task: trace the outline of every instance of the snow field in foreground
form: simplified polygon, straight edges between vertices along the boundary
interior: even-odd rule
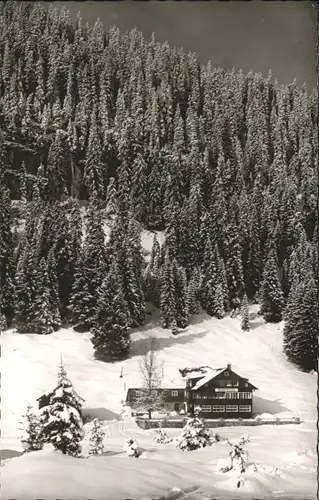
[[[88,498],[112,500],[128,498],[154,498],[176,487],[180,489],[201,487],[201,493],[179,498],[205,498],[206,491],[220,499],[249,498],[252,492],[259,498],[315,499],[317,462],[316,455],[316,376],[301,372],[285,358],[282,352],[282,324],[276,325],[264,324],[253,306],[251,310],[251,332],[241,332],[239,319],[226,318],[219,320],[202,315],[194,319],[188,329],[175,337],[161,328],[156,315],[150,324],[132,333],[132,356],[124,362],[105,364],[94,359],[89,333],[78,333],[66,328],[49,336],[21,335],[9,330],[1,334],[2,360],[1,450],[22,450],[18,439],[20,418],[29,403],[36,405],[36,398],[55,387],[60,355],[76,391],[85,399],[84,412],[108,422],[119,417],[121,401],[125,396],[124,389],[140,385],[139,362],[145,339],[151,336],[158,338],[158,360],[164,362],[164,387],[184,386],[177,368],[208,364],[218,368],[230,363],[235,371],[248,379],[260,389],[254,394],[254,411],[276,417],[293,416],[300,417],[302,423],[298,425],[244,427],[230,427],[212,430],[227,438],[238,437],[247,431],[252,438],[247,447],[251,460],[257,464],[258,472],[248,472],[243,487],[236,489],[237,478],[218,472],[218,462],[228,457],[229,447],[221,443],[200,451],[183,452],[170,445],[161,446],[154,443],[154,432],[141,430],[124,423],[111,424],[109,435],[105,438],[106,456],[93,458],[75,459],[46,450],[25,455],[8,461],[2,469],[2,498],[34,498]],[[124,441],[133,434],[145,451],[140,459],[132,461],[122,454]],[[174,436],[182,430],[169,429],[167,434]],[[119,378],[122,366],[124,377]]]
[[[255,428],[251,429],[251,443],[245,446],[249,453],[249,458],[257,467],[256,473],[250,465],[244,475],[241,487],[237,488],[238,472],[220,473],[219,466],[227,460],[230,447],[225,443],[214,443],[211,447],[190,452],[183,452],[176,448],[175,444],[159,445],[154,444],[154,431],[143,431],[121,422],[110,423],[110,430],[105,440],[105,453],[101,456],[78,459],[68,457],[47,449],[40,451],[26,454],[7,462],[2,469],[2,498],[18,498],[22,500],[38,498],[52,499],[61,498],[108,500],[155,498],[168,492],[174,488],[195,490],[200,484],[200,489],[194,498],[210,498],[205,495],[221,499],[250,498],[252,493],[261,499],[280,498],[284,497],[294,499],[315,498],[316,450],[311,448],[313,443],[313,436],[301,430],[297,433],[292,425],[286,426],[282,433],[275,426]],[[127,435],[136,438],[143,452],[139,459],[130,459],[121,451]],[[223,437],[237,437],[243,432],[241,427],[215,429]],[[177,429],[168,429],[168,434],[173,437],[177,435]],[[304,452],[290,452],[292,447]],[[88,450],[84,442],[84,457]],[[180,495],[181,499],[194,497]]]

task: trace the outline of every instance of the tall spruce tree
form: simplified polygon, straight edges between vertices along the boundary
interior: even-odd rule
[[[318,291],[312,275],[308,275],[291,290],[285,316],[284,337],[284,351],[290,360],[296,363],[303,369],[308,371],[317,369],[318,353],[318,336],[319,332],[318,323]]]
[[[96,311],[93,322],[92,333],[92,341],[94,352],[96,359],[104,361],[112,361],[127,358],[130,348],[130,335],[128,327],[129,319],[129,311],[121,286],[121,281],[117,264],[113,262],[109,272],[99,288],[97,302]]]
[[[89,327],[92,325],[93,318],[95,314],[97,299],[97,291],[106,275],[109,267],[109,260],[106,253],[105,237],[102,218],[99,201],[94,197],[90,203],[87,213],[86,228],[86,235],[83,246],[82,256],[77,263],[73,288],[73,295],[71,301],[70,308],[77,317],[81,316],[81,323]],[[81,288],[84,284],[84,290]]]
[[[15,303],[15,286],[14,275],[15,271],[14,266],[14,242],[11,229],[12,225],[12,213],[10,196],[8,190],[4,188],[0,171],[0,314],[5,316],[7,324],[11,325],[13,319]]]
[[[146,300],[152,302],[155,306],[160,307],[160,245],[157,239],[156,235],[154,235],[153,243],[149,261],[144,271],[143,276],[144,295]]]
[[[145,323],[146,316],[145,305],[145,298],[143,288],[143,280],[144,262],[143,253],[141,245],[141,237],[140,230],[131,219],[128,226],[128,230],[126,234],[119,233],[121,240],[115,240],[113,243],[112,253],[117,263],[124,298],[127,303],[129,312],[129,325],[134,327],[141,326]],[[116,252],[116,247],[119,250]]]
[[[176,322],[177,313],[176,296],[176,285],[174,277],[173,265],[167,252],[165,258],[164,263],[161,270],[161,287],[160,298],[161,312],[163,328],[168,328],[172,327],[173,320]]]
[[[48,271],[48,266],[46,261],[43,257],[39,262],[38,271],[38,279],[36,284],[37,286],[35,298],[34,330],[35,333],[44,334],[49,334],[54,331],[55,321],[56,319],[53,315],[51,307],[50,294],[50,283]]]
[[[201,284],[200,294],[202,306],[209,315],[214,317],[221,318],[224,316],[224,299],[222,277],[218,271],[219,254],[217,245],[217,243],[213,249],[210,239],[208,239],[206,244],[202,269]]]
[[[201,273],[199,268],[195,269],[191,278],[188,284],[187,296],[188,308],[190,315],[194,315],[199,314],[201,310],[200,299],[199,294],[201,286],[200,285]]]
[[[278,266],[276,256],[275,249],[271,249],[269,253],[265,264],[261,286],[261,294],[260,298],[261,302],[261,306],[260,311],[264,318],[268,322],[276,322],[281,321],[284,307],[284,300],[279,277]]]
[[[229,224],[225,229],[225,266],[229,295],[229,301],[230,307],[234,312],[239,309],[243,294],[244,286],[244,282],[242,260],[242,249],[237,226],[234,224]]]
[[[189,322],[188,297],[187,299],[187,280],[186,273],[185,269],[178,265],[176,259],[173,262],[173,272],[175,284],[176,298],[176,323],[178,328],[185,328],[188,326]]]
[[[244,331],[248,331],[250,330],[249,313],[249,306],[247,297],[246,293],[245,293],[242,300],[241,307],[241,329]]]

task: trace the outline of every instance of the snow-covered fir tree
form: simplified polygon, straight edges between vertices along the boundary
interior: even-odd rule
[[[181,434],[178,438],[178,446],[181,450],[186,451],[190,451],[209,446],[211,443],[211,437],[210,433],[205,424],[203,420],[197,416],[193,418],[189,418],[186,424],[183,429]]]
[[[160,245],[157,239],[156,235],[154,235],[152,248],[149,261],[144,271],[143,275],[143,279],[145,299],[152,302],[155,306],[160,307]]]
[[[241,329],[244,331],[249,331],[250,329],[249,312],[249,308],[248,299],[246,293],[245,293],[242,300],[241,307]]]
[[[61,365],[59,370],[57,384],[56,388],[51,392],[49,405],[44,407],[40,411],[40,423],[42,427],[42,433],[44,441],[53,445],[55,449],[65,454],[77,457],[81,454],[81,442],[83,438],[83,423],[81,414],[82,404],[81,398],[76,394],[63,366]]]
[[[176,322],[177,311],[176,300],[176,286],[174,278],[173,265],[167,252],[165,260],[161,270],[161,288],[160,293],[161,309],[163,328],[170,328],[174,320]]]
[[[189,313],[191,315],[199,314],[201,311],[201,307],[199,298],[200,282],[200,271],[199,269],[195,269],[191,278],[188,284],[187,296],[187,300]]]
[[[225,228],[225,252],[226,256],[225,261],[225,266],[227,281],[229,296],[229,301],[230,307],[234,314],[239,310],[244,290],[244,279],[242,261],[242,248],[240,240],[239,233],[237,226],[233,224],[228,224]]]
[[[200,291],[201,303],[203,307],[209,315],[221,319],[224,315],[224,292],[222,279],[222,275],[218,271],[219,255],[217,243],[213,249],[210,238],[208,239],[205,247],[200,286],[201,286]]]
[[[34,329],[34,333],[45,334],[49,334],[53,332],[56,325],[56,319],[58,312],[56,311],[52,311],[50,299],[50,283],[48,273],[48,266],[46,260],[42,258],[40,261],[38,270],[39,276],[38,280],[37,293],[35,299],[35,306]]]
[[[168,444],[172,442],[172,438],[169,437],[165,431],[161,428],[160,428],[156,430],[155,443],[160,444]]]
[[[264,269],[260,295],[261,305],[260,311],[264,318],[268,322],[277,322],[281,321],[284,307],[284,299],[280,281],[276,256],[274,248],[269,252]]]
[[[95,357],[100,360],[107,361],[112,361],[116,359],[123,359],[128,356],[130,348],[130,335],[128,326],[129,316],[128,306],[125,300],[121,285],[121,281],[116,263],[113,263],[110,270],[98,291],[98,295],[96,309],[96,313],[93,320],[92,335],[92,341]]]
[[[14,311],[15,303],[14,256],[14,242],[11,229],[12,221],[12,210],[9,192],[5,187],[3,182],[1,168],[2,170],[1,159],[0,160],[0,274],[0,314],[4,315],[8,324],[12,323]]]
[[[176,321],[177,327],[182,329],[187,327],[189,323],[189,316],[187,296],[187,280],[185,268],[178,266],[176,259],[173,262],[173,272],[175,284],[176,302]]]
[[[108,215],[112,215],[116,213],[117,211],[117,192],[116,188],[115,179],[113,176],[112,178],[110,178],[106,193],[106,212]]]
[[[72,293],[70,301],[70,308],[76,320],[87,328],[91,327],[93,323],[93,319],[96,312],[97,296],[97,292],[106,274],[108,267],[108,262],[104,240],[105,238],[99,200],[94,195],[90,202],[87,213],[86,222],[86,235],[81,255],[78,255],[75,265],[74,282],[72,288]]]
[[[104,453],[104,439],[106,435],[106,431],[103,425],[98,418],[94,418],[92,424],[88,437],[90,449],[89,452],[90,455],[98,455]]]
[[[20,441],[27,444],[26,451],[35,451],[39,450],[43,448],[44,440],[41,423],[38,414],[33,410],[31,405],[27,405],[26,413],[22,416],[21,425],[21,433],[19,437]]]
[[[312,370],[316,370],[318,357],[318,336],[319,332],[318,321],[318,291],[314,280],[311,275],[306,275],[305,279],[293,287],[290,294],[285,315],[286,319],[283,333],[284,337],[284,351],[289,359],[297,364],[303,369],[308,371]]]
[[[8,326],[6,318],[4,314],[1,314],[0,317],[0,333],[5,330]]]
[[[231,448],[231,450],[229,453],[229,461],[226,467],[222,468],[221,472],[227,472],[231,470],[237,470],[239,475],[238,480],[240,482],[240,475],[246,471],[246,465],[248,458],[248,452],[244,448],[245,444],[249,443],[250,439],[248,435],[242,435],[239,439],[235,440],[227,440],[227,441]],[[236,486],[240,487],[240,483]]]

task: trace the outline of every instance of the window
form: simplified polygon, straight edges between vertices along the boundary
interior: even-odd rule
[[[239,394],[239,399],[252,399],[252,394],[250,393],[245,392],[241,392],[237,394]]]
[[[142,397],[144,395],[144,391],[139,390],[135,390],[134,393],[135,397]]]
[[[203,413],[204,412],[211,412],[211,406],[209,405],[203,405],[201,409]]]
[[[231,380],[218,380],[214,382],[217,387],[238,387],[239,385],[239,381]]]
[[[251,412],[251,406],[249,405],[243,405],[239,406],[239,412]]]
[[[201,399],[201,394],[197,393],[195,393],[194,396],[195,399]]]
[[[225,381],[226,383],[226,387],[237,387],[239,386],[239,382],[237,381],[231,380]]]
[[[229,376],[229,372],[224,372],[225,377],[226,376]]]
[[[238,406],[232,405],[227,405],[226,408],[226,412],[238,412]]]
[[[225,393],[226,400],[227,399],[238,399],[238,393],[234,392],[235,393],[229,392]]]
[[[169,410],[174,410],[174,403],[164,403],[164,409]]]
[[[244,386],[247,387],[248,387],[248,383],[245,383]]]
[[[172,396],[178,396],[178,390],[172,390],[171,393]]]
[[[213,412],[225,412],[225,406],[218,405],[214,405],[213,408]]]

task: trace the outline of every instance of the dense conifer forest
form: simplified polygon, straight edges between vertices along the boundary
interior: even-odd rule
[[[19,333],[49,334],[67,323],[83,329],[91,329],[96,358],[107,361],[130,355],[130,330],[147,322],[146,303],[160,307],[163,327],[175,334],[188,326],[191,316],[202,311],[219,318],[242,311],[242,329],[249,329],[248,300],[260,303],[260,315],[269,323],[285,320],[283,348],[290,360],[307,370],[315,369],[317,356],[318,225],[317,188],[318,162],[317,94],[295,84],[281,86],[273,77],[200,65],[196,55],[144,37],[136,30],[121,34],[115,26],[106,30],[98,20],[93,27],[83,23],[79,14],[74,24],[66,9],[43,8],[39,3],[1,2],[0,37],[0,218],[1,326],[14,326]],[[151,254],[146,261],[141,242],[142,228],[166,233],[162,247],[155,236]],[[104,224],[111,225],[110,238],[105,239]]]

